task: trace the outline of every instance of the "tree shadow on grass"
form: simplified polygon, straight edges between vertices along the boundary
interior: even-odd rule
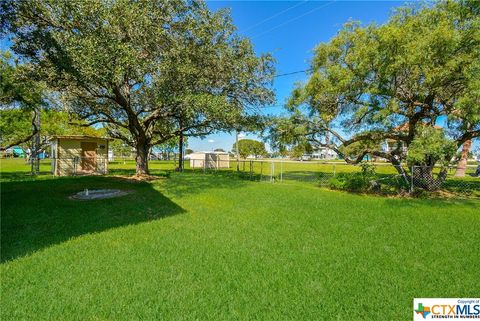
[[[49,172],[41,172],[37,174],[39,175],[33,175],[29,172],[25,171],[14,171],[12,172],[1,172],[0,175],[0,179],[2,182],[15,181],[30,181],[37,180],[39,177],[44,178],[51,178],[54,176]]]
[[[136,171],[135,169],[109,169],[108,171],[108,175],[112,175],[114,176],[118,175],[127,176],[131,176],[135,175]],[[162,177],[168,176],[169,170],[157,169],[150,169],[149,172],[150,175]]]
[[[112,177],[89,176],[91,177],[70,177],[29,181],[21,181],[3,182],[1,190],[1,211],[2,215],[1,234],[1,262],[24,256],[41,249],[84,234],[99,232],[122,226],[150,221],[185,212],[182,208],[154,188],[153,183],[143,182],[133,182]],[[132,193],[122,197],[108,199],[87,201],[71,200],[69,196],[85,189],[100,189],[104,188],[128,190]]]

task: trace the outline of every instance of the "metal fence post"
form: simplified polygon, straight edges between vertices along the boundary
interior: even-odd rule
[[[333,168],[333,175],[335,178],[336,174],[336,166],[334,163]]]
[[[270,181],[273,182],[274,182],[274,172],[275,170],[274,161],[271,161],[271,170]]]
[[[283,160],[281,160],[280,163],[280,182],[283,182]]]
[[[413,193],[414,189],[414,170],[415,166],[412,166],[411,169],[411,178],[410,193]]]
[[[264,179],[263,178],[263,161],[260,161],[261,167],[260,180]]]
[[[253,178],[253,162],[251,159],[250,164],[250,179],[252,182]]]

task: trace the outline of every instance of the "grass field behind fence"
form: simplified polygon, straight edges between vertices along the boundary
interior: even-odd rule
[[[135,171],[133,162],[111,164],[111,176],[73,177],[54,178],[47,173],[34,177],[28,175],[28,166],[18,161],[1,160],[1,281],[2,304],[0,319],[5,320],[349,320],[410,320],[414,297],[473,297],[478,295],[480,225],[479,200],[398,199],[351,194],[320,189],[311,184],[275,184],[239,179],[229,175],[203,175],[197,172],[172,173],[173,163],[151,161],[152,173],[160,178],[150,182],[136,182],[112,176]],[[67,197],[86,188],[117,188],[134,192],[126,197],[93,201],[74,201]],[[42,171],[48,171],[48,164],[42,164]]]
[[[352,173],[361,171],[360,166],[350,165],[340,161],[329,162],[315,161],[306,161],[300,162],[276,160],[243,160],[239,162],[240,173],[243,178],[255,180],[276,181],[302,183],[308,183],[317,185],[328,186],[331,178],[340,173]],[[455,168],[449,169],[447,180],[444,184],[444,189],[449,191],[462,193],[474,197],[480,197],[480,178],[474,176],[476,165],[469,165],[466,172],[466,176],[462,178],[454,178]],[[378,181],[388,185],[398,185],[402,180],[394,167],[387,163],[375,163],[375,170]],[[131,159],[117,159],[109,163],[109,175],[133,175],[135,171],[135,161]],[[10,159],[3,162],[6,171],[10,172],[3,178],[7,180],[9,176],[24,176],[31,169],[24,159]],[[232,159],[228,168],[191,168],[190,160],[185,160],[185,168],[186,172],[201,173],[236,173],[237,161]],[[175,171],[177,161],[149,160],[149,167],[153,175]],[[51,169],[49,160],[42,160],[40,171],[47,176]],[[438,167],[433,171],[439,171]]]
[[[360,166],[347,164],[341,161],[296,161],[268,160],[259,160],[252,160],[254,174],[269,176],[273,173],[274,176],[279,176],[281,171],[285,174],[305,173],[305,175],[319,173],[326,173],[357,172],[361,170]],[[114,173],[121,173],[132,174],[135,169],[135,160],[131,159],[118,159],[109,162],[109,170]],[[3,159],[2,166],[7,172],[29,172],[30,166],[21,158],[14,159]],[[177,161],[151,160],[149,163],[149,167],[152,172],[170,171],[174,170],[177,165]],[[398,174],[394,167],[387,163],[374,163],[376,172],[381,175],[394,175]],[[230,160],[230,164],[228,168],[223,168],[217,169],[211,168],[206,170],[207,172],[218,171],[235,171],[237,167],[237,160]],[[40,171],[45,174],[51,172],[51,167],[50,160],[42,160]],[[476,169],[476,164],[470,164],[467,168],[466,177],[460,179],[470,180],[474,174]],[[250,160],[241,160],[239,165],[240,171],[247,172],[250,170]],[[190,161],[185,159],[185,169],[203,172],[203,168],[190,169]],[[448,177],[452,179],[455,171],[452,167]],[[273,169],[271,163],[274,162]]]
[[[343,162],[307,161],[301,162],[274,160],[258,160],[250,161],[246,161],[241,161],[239,166],[242,177],[249,179],[280,182],[308,183],[321,186],[329,186],[330,179],[339,174],[344,173],[354,173],[362,171],[359,165],[347,164]],[[443,189],[450,192],[459,193],[465,196],[472,197],[480,197],[480,178],[475,176],[476,166],[471,165],[467,168],[465,177],[458,178],[454,177],[455,172],[455,168],[450,168],[448,172],[447,179],[443,185]],[[404,184],[403,178],[398,173],[396,169],[391,165],[387,163],[373,163],[375,169],[377,181],[390,188],[391,193],[400,185]],[[237,162],[231,159],[229,168],[223,168],[217,169],[213,168],[207,169],[198,168],[191,170],[198,173],[204,172],[208,173],[225,172],[235,173],[237,166]],[[185,165],[186,171],[190,170],[190,163],[187,161]],[[438,167],[434,169],[434,173],[438,173],[441,169]]]

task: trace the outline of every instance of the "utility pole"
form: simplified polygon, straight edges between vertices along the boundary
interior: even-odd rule
[[[237,172],[241,171],[240,170],[240,162],[239,145],[239,131],[240,130],[236,129],[236,151],[237,167]]]

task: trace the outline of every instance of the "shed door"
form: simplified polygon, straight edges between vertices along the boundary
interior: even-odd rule
[[[81,147],[82,151],[81,156],[81,165],[82,171],[89,172],[94,172],[96,169],[96,156],[97,143],[93,142],[81,142]]]

